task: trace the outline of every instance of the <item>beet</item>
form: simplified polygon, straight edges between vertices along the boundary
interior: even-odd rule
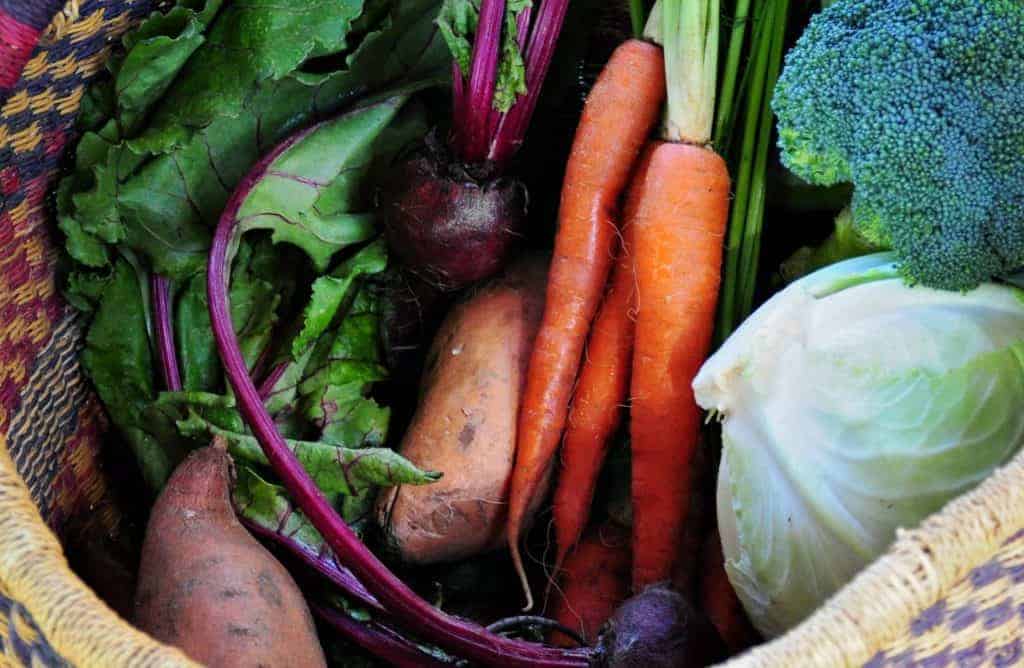
[[[723,661],[727,656],[725,645],[714,626],[680,594],[667,586],[659,584],[651,586],[622,604],[602,632],[595,650],[593,665],[602,668],[697,668]]]
[[[384,184],[381,193],[382,214],[389,246],[410,270],[425,280],[445,290],[455,290],[495,274],[505,263],[523,231],[526,214],[526,192],[520,182],[512,178],[489,176],[488,169],[474,170],[453,159],[438,142],[429,139],[420,151],[398,165]]]

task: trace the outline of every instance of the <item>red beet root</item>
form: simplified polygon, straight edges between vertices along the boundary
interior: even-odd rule
[[[435,142],[428,142],[425,149],[399,165],[383,188],[381,202],[387,238],[391,248],[407,267],[425,280],[445,290],[455,290],[494,274],[504,265],[522,232],[526,214],[526,192],[518,181],[506,177],[492,178],[483,174],[479,179],[468,169],[449,159]]]

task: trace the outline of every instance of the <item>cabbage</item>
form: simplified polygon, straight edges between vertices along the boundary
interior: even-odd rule
[[[728,575],[755,626],[769,638],[798,623],[889,546],[898,527],[912,527],[1006,462],[1024,444],[1024,292],[1006,285],[986,284],[966,294],[905,285],[891,255],[884,253],[841,262],[807,276],[778,293],[745,322],[700,371],[693,384],[698,403],[722,420],[723,456],[718,489],[718,514]]]

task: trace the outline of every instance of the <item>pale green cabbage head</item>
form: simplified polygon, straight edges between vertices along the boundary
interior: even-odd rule
[[[798,623],[890,545],[898,527],[911,528],[951,499],[975,486],[1024,444],[1024,293],[1016,288],[991,283],[965,294],[904,285],[889,254],[879,254],[834,264],[790,285],[760,308],[704,365],[693,384],[698,404],[719,414],[723,431],[723,457],[718,490],[718,512],[728,575],[756,627],[770,638]]]

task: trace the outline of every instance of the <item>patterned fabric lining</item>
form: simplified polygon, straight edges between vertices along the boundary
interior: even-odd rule
[[[41,34],[53,15],[60,9],[61,2],[57,0],[0,0],[0,102],[4,99],[8,90],[16,84],[23,66],[29,57]]]
[[[67,516],[77,508],[94,505],[102,494],[102,485],[92,484],[101,480],[96,464],[94,451],[89,450],[89,441],[81,436],[92,437],[95,444],[103,425],[102,413],[93,397],[78,361],[82,339],[81,326],[83,318],[72,309],[68,309],[65,318],[55,330],[47,346],[39,352],[38,361],[26,385],[21,404],[12,416],[8,434],[9,442],[18,443],[11,453],[20,474],[32,491],[34,500],[40,508],[48,509],[47,518],[50,527],[59,530]]]
[[[77,6],[78,20],[66,26],[62,38],[37,45],[0,112],[0,247],[5,250],[0,256],[0,349],[0,432],[7,432],[12,456],[22,468],[45,516],[55,528],[71,512],[74,501],[95,495],[98,478],[94,462],[99,445],[99,418],[95,407],[84,401],[85,389],[75,355],[70,351],[78,334],[68,329],[57,334],[68,341],[49,343],[55,327],[66,315],[55,285],[53,271],[59,252],[51,239],[52,229],[46,195],[55,183],[65,147],[73,136],[73,121],[87,82],[101,69],[110,36],[119,34],[150,11],[151,1],[86,0]],[[44,442],[54,452],[61,451],[62,459],[39,450],[43,433],[51,439]],[[47,387],[45,382],[57,380],[67,388]],[[33,407],[18,410],[25,400],[33,400]],[[66,398],[74,406],[50,402]],[[11,423],[16,413],[20,417],[17,427]]]

